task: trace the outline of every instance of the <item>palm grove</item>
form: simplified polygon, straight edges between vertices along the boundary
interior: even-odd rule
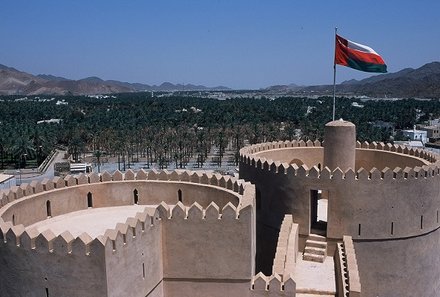
[[[239,149],[246,144],[270,141],[300,139],[322,140],[324,123],[331,120],[332,99],[328,97],[315,99],[291,97],[283,97],[272,99],[241,98],[225,100],[201,98],[188,92],[158,98],[146,93],[119,94],[113,97],[99,99],[82,96],[65,96],[43,101],[38,97],[20,98],[16,96],[4,96],[0,98],[0,169],[36,166],[41,163],[51,150],[58,146],[67,148],[74,161],[86,153],[92,153],[99,164],[103,157],[116,157],[122,170],[128,164],[142,160],[148,166],[155,165],[161,169],[172,165],[176,168],[185,168],[191,159],[201,168],[209,162],[220,165],[224,162],[238,163]],[[389,141],[400,135],[394,131],[411,127],[418,122],[440,116],[440,102],[436,100],[361,101],[341,97],[338,101],[336,116],[352,121],[358,126],[358,139],[362,141]],[[63,119],[60,123],[36,123],[48,119]],[[232,160],[224,160],[225,150],[232,152]],[[55,104],[59,100],[64,100],[68,104]],[[214,149],[215,159],[209,158]]]

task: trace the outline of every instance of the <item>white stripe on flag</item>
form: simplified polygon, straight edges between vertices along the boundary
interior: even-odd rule
[[[352,49],[368,53],[372,53],[378,55],[372,48],[365,45],[364,45],[347,40],[348,44],[348,47]]]

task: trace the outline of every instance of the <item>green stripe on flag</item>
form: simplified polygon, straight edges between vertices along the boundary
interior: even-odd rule
[[[384,64],[380,64],[368,63],[361,61],[348,58],[347,60],[348,64],[347,66],[361,71],[370,72],[386,73],[387,71],[387,66]]]

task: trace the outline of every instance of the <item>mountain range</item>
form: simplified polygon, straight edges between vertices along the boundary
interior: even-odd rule
[[[38,95],[42,94],[49,95],[64,95],[68,94],[77,95],[88,95],[118,93],[146,91],[161,91],[192,90],[196,91],[217,90],[228,90],[228,87],[220,86],[211,88],[202,85],[182,84],[173,84],[166,81],[160,85],[150,85],[139,83],[131,83],[112,80],[103,80],[97,77],[89,77],[78,80],[73,80],[46,74],[34,75],[0,64],[0,95]]]
[[[201,85],[163,83],[159,85],[151,85],[139,83],[131,83],[112,80],[103,80],[97,77],[90,77],[78,80],[74,80],[46,74],[34,75],[0,64],[0,95],[37,95],[41,94],[50,95],[88,95],[146,91],[192,91],[231,90],[225,86],[209,87]],[[406,68],[394,73],[375,75],[362,80],[347,80],[336,86],[337,94],[349,96],[353,95],[383,98],[408,98],[412,97],[419,98],[440,98],[440,62],[431,62],[416,69]],[[331,95],[333,91],[333,85],[304,86],[290,85],[276,85],[260,90],[264,93],[277,93],[301,95]]]
[[[361,80],[351,80],[345,81],[335,87],[338,95],[353,95],[373,97],[386,98],[440,98],[440,62],[431,62],[416,69],[410,68],[406,68],[394,73],[390,73],[377,75]],[[333,85],[306,86],[286,85],[282,86],[278,85],[267,88],[266,90],[275,92],[279,90],[293,94],[311,94],[330,95],[333,91]]]

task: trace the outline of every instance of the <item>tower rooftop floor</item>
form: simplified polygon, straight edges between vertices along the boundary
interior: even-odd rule
[[[127,206],[106,207],[100,208],[91,208],[61,215],[38,222],[25,228],[28,230],[35,228],[41,233],[47,230],[50,230],[57,236],[66,231],[69,231],[75,238],[85,232],[93,238],[103,235],[107,229],[114,229],[118,223],[125,223],[128,217],[134,217],[139,212],[143,212],[146,208],[149,215],[154,215],[156,205],[131,205]]]

